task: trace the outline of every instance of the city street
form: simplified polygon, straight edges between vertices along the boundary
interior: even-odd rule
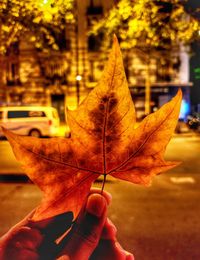
[[[45,138],[41,141],[34,139],[25,140],[30,157],[25,156],[27,151],[17,144],[17,138],[13,139],[16,155],[28,165],[31,174],[36,169],[42,180],[36,181],[43,191],[49,190],[45,198],[46,206],[40,213],[48,209],[56,214],[51,208],[54,204],[60,209],[62,205],[59,199],[67,199],[69,210],[74,211],[81,202],[74,203],[70,196],[83,196],[83,191],[91,179],[102,174],[93,186],[112,194],[112,202],[109,206],[108,216],[117,228],[117,239],[124,249],[132,253],[136,260],[200,260],[200,22],[200,0],[165,0],[161,1],[131,0],[90,1],[66,0],[62,1],[52,0],[25,1],[21,0],[3,0],[0,6],[0,239],[6,232],[40,205],[43,193],[28,177],[15,157],[6,136],[13,138],[4,128],[17,134]],[[173,165],[171,161],[181,162],[177,167],[154,177],[149,187],[115,179],[110,174],[139,183],[149,181],[145,174],[151,176]],[[18,240],[15,244],[23,254],[13,253],[11,242],[8,247],[12,250],[0,258],[19,258],[27,258]],[[38,248],[39,253],[53,252],[49,233],[45,229],[43,233],[47,238],[48,242]],[[165,148],[174,125],[175,130],[171,140],[166,149],[165,159],[169,164],[165,165],[160,157]],[[59,141],[48,142],[49,148],[42,142],[52,137],[63,137]],[[107,260],[118,260],[110,254],[102,247]],[[76,254],[75,260],[81,260],[83,249]],[[69,138],[73,136],[74,142],[63,142],[63,138]],[[55,235],[60,230],[51,227],[51,233]],[[75,186],[68,191],[67,184]],[[56,173],[57,182],[53,178]],[[65,167],[70,167],[68,173]],[[100,208],[96,202],[96,209]]]
[[[200,250],[199,246],[200,236],[200,202],[200,137],[192,133],[185,135],[175,135],[167,148],[166,158],[170,160],[178,160],[184,161],[180,166],[154,178],[152,186],[147,188],[121,181],[110,179],[106,184],[105,189],[112,193],[113,201],[109,211],[109,216],[118,228],[118,238],[121,244],[128,250],[134,253],[136,260],[183,260],[187,259],[200,260]],[[41,193],[37,187],[30,183],[7,183],[2,181],[0,184],[0,205],[1,209],[0,220],[0,235],[1,235],[30,211],[38,204],[41,198]],[[0,163],[1,173],[18,173],[22,172],[17,164],[7,141],[0,141]],[[101,181],[95,183],[95,186],[101,187]]]

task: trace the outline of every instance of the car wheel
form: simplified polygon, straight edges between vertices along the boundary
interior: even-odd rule
[[[66,138],[70,138],[71,136],[71,132],[65,132],[65,136]]]
[[[36,137],[38,138],[42,136],[41,135],[40,131],[36,129],[32,129],[29,133],[29,136]]]

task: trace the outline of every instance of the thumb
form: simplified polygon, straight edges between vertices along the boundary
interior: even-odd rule
[[[89,196],[84,210],[79,217],[76,224],[73,227],[70,233],[67,237],[66,245],[59,259],[75,259],[84,260],[88,259],[96,247],[100,239],[101,233],[106,219],[107,207],[107,203],[105,198],[101,195],[96,193]]]

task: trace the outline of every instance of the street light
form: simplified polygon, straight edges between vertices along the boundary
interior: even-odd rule
[[[81,75],[77,75],[76,77],[76,81],[81,81],[82,80],[82,76]]]
[[[78,14],[78,1],[75,1],[75,5],[76,11],[75,15],[76,15],[75,32],[75,38],[76,36],[75,40],[76,60],[76,90],[77,102],[77,106],[78,108],[80,97],[80,84],[81,76],[79,74],[79,30],[78,17],[79,19]]]
[[[80,82],[82,78],[82,76],[80,75],[76,75],[76,87],[77,101],[77,107],[78,107],[80,99]]]

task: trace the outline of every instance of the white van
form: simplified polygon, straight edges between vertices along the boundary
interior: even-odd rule
[[[36,137],[49,136],[49,137],[57,135],[59,129],[60,121],[57,110],[52,107],[36,106],[22,106],[20,107],[0,107],[0,125],[18,134],[23,135],[35,136]],[[4,136],[0,127],[0,137]]]

